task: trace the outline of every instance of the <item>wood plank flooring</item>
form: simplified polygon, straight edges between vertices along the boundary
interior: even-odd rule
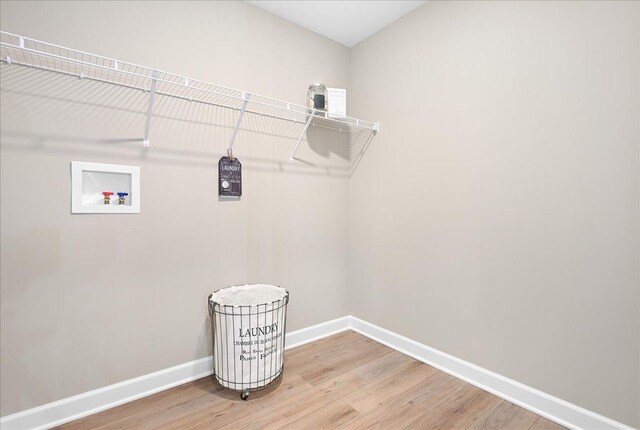
[[[241,401],[238,393],[221,388],[211,376],[60,426],[65,430],[92,429],[368,429],[435,429],[486,430],[494,429],[517,430],[559,430],[564,428],[513,404],[351,331],[347,331],[286,352],[285,375],[274,386],[262,391],[252,393],[248,401]]]

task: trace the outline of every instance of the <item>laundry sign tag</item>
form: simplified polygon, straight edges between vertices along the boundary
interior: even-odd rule
[[[242,172],[241,174],[242,167],[240,161],[234,157],[234,158],[223,156],[219,162],[219,196],[226,197],[240,197],[242,194]]]

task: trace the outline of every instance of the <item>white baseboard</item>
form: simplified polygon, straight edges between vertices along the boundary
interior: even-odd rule
[[[213,373],[213,359],[209,356],[118,383],[87,392],[0,418],[0,430],[46,429],[72,421],[164,390],[208,376]],[[343,317],[298,330],[286,334],[286,349],[293,348],[349,329],[350,317]]]
[[[430,365],[469,383],[566,427],[576,430],[580,429],[591,430],[632,430],[632,428],[623,424],[550,395],[468,362],[435,349],[355,317],[351,316],[350,321],[351,329],[378,342],[409,356]]]
[[[182,364],[128,380],[73,396],[0,418],[0,429],[5,430],[46,429],[72,421],[128,402],[201,378],[212,374],[213,362],[211,357],[207,357]]]
[[[630,427],[470,363],[355,317],[347,316],[288,333],[286,340],[286,350],[350,329],[489,392],[571,429],[600,430],[632,430]],[[212,375],[212,356],[179,365],[54,402],[0,418],[0,428],[4,430],[45,429],[81,418],[200,378]]]
[[[351,328],[351,317],[349,316],[339,318],[321,323],[302,329],[287,333],[286,338],[286,349],[290,349],[342,332]]]

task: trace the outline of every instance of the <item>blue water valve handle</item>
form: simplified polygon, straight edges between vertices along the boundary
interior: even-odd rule
[[[128,193],[124,192],[118,192],[117,194],[119,198],[119,205],[125,205],[125,197],[128,196]]]

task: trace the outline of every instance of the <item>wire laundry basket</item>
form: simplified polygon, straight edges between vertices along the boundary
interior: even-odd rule
[[[224,387],[241,392],[241,398],[246,401],[250,391],[264,388],[279,378],[284,370],[284,352],[286,328],[286,314],[289,295],[287,290],[277,286],[261,284],[255,284],[223,288],[209,295],[208,303],[212,326],[214,374],[217,381]]]

